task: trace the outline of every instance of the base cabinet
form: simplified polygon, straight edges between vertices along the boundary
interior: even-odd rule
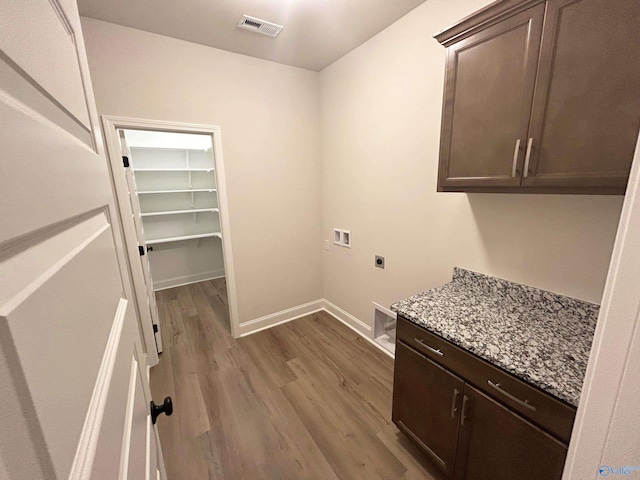
[[[465,379],[429,358],[423,353],[410,346],[399,337],[396,352],[394,379],[392,419],[397,426],[426,452],[448,477],[457,480],[508,480],[561,479],[568,446],[507,406],[481,391]]]
[[[393,395],[393,420],[403,432],[409,436],[423,448],[439,466],[444,471],[450,476],[453,475],[460,420],[460,408],[464,383],[461,379],[403,344],[399,342],[396,347],[396,365]]]
[[[560,479],[568,448],[563,444],[505,407],[466,383],[463,397],[464,407],[462,414],[455,468],[455,480],[489,479],[496,480]]]

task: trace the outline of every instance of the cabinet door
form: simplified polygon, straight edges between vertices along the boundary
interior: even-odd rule
[[[451,477],[454,464],[459,425],[461,399],[464,386],[464,381],[402,343],[397,343],[394,376],[392,419],[403,431],[427,452],[441,469]]]
[[[549,0],[545,23],[538,78],[532,114],[530,164],[525,166],[524,186],[572,187],[587,189],[589,193],[624,193],[631,165],[640,121],[640,2],[636,0]]]
[[[455,43],[447,48],[446,73],[438,189],[442,191],[465,190],[460,187],[519,186],[520,182],[533,96],[545,4],[539,4]]]
[[[497,402],[467,384],[464,391],[460,424],[460,438],[455,468],[455,479],[478,480],[490,479],[495,480],[537,480],[542,479],[549,480],[561,478],[567,451],[566,446]]]

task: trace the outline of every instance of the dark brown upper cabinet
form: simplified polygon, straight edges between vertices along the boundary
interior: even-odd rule
[[[446,47],[446,67],[438,185],[438,191],[555,193],[624,194],[640,125],[640,2],[636,0],[499,0],[434,37]]]
[[[470,185],[488,187],[519,187],[524,158],[523,147],[527,137],[544,15],[544,4],[540,3],[530,8],[457,41],[447,48],[446,72],[439,186],[457,190]]]

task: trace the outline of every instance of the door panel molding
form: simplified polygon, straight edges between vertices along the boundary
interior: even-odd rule
[[[0,279],[3,283],[3,287],[0,293],[0,318],[6,318],[27,298],[40,287],[44,285],[58,272],[91,244],[106,231],[110,229],[110,225],[106,220],[106,216],[98,214],[88,218],[68,229],[60,230],[57,234],[37,243],[30,245],[30,252],[27,256],[25,250],[12,256],[0,265]],[[73,241],[78,237],[83,238],[81,242]]]
[[[33,443],[40,444],[44,441],[44,448],[38,455],[38,461],[46,465],[48,455],[52,460],[56,476],[66,476],[71,469],[85,418],[84,413],[92,401],[94,385],[103,363],[103,349],[122,304],[122,288],[110,227],[103,213],[0,263],[0,278],[4,286],[0,303],[0,321],[6,329],[0,344],[9,364],[15,384],[24,385],[20,392],[23,401],[31,410],[23,413],[27,419],[37,419],[38,431],[32,431]],[[84,280],[80,283],[73,280],[79,276]]]
[[[44,117],[52,121],[88,145],[93,147],[93,138],[91,130],[80,122],[61,104],[46,91],[41,88],[32,78],[0,50],[0,77],[3,83],[4,90],[19,100],[30,105]]]
[[[12,257],[49,239],[84,222],[103,213],[110,225],[111,223],[108,207],[100,207],[63,220],[59,222],[37,229],[26,234],[6,241],[0,244],[0,262]]]
[[[127,402],[125,418],[125,426],[124,426],[119,477],[121,479],[127,478],[129,463],[129,453],[131,441],[132,430],[133,413],[136,390],[136,385],[138,378],[138,363],[134,355],[132,358],[131,364]]]
[[[14,19],[3,25],[3,31],[0,35],[0,50],[17,65],[40,88],[61,104],[76,121],[90,130],[88,103],[82,77],[82,70],[79,60],[76,38],[76,33],[61,7],[56,0],[32,0],[28,3],[20,2],[1,2],[0,7],[0,16]],[[30,30],[31,41],[22,41],[25,34],[19,30],[34,18],[38,18],[38,27]],[[56,55],[42,56],[34,51],[45,44],[56,50]],[[50,74],[55,71],[55,75]]]
[[[110,334],[108,339],[85,421],[69,478],[71,480],[89,478],[91,473],[106,404],[116,359],[122,331],[126,316],[128,300],[121,298],[116,312]]]
[[[15,346],[10,340],[11,336],[7,323],[0,317],[0,384],[4,386],[2,391],[3,397],[2,404],[3,412],[0,416],[0,431],[4,432],[0,437],[0,461],[9,478],[17,480],[27,480],[35,478],[41,478],[50,479],[55,478],[55,471],[51,457],[48,451],[41,426],[37,420],[36,408],[30,398],[28,385],[21,371]],[[5,433],[11,431],[11,436]]]
[[[0,128],[0,144],[4,157],[0,165],[0,188],[4,198],[11,198],[12,202],[3,202],[4,218],[3,227],[0,231],[0,243],[30,233],[46,225],[52,225],[86,213],[86,211],[105,208],[105,201],[111,194],[106,176],[106,166],[90,147],[61,127],[11,96],[0,90],[0,118],[12,118],[12,129]],[[42,148],[42,144],[34,139],[46,139],[48,146],[46,150]],[[96,181],[89,184],[85,181],[88,176],[96,176]],[[60,184],[69,185],[70,188],[61,189]],[[77,202],[78,195],[82,196],[84,202]],[[51,162],[51,158],[57,158],[58,162]],[[35,184],[39,185],[37,189],[30,187]],[[43,181],[54,177],[55,181]],[[25,215],[24,211],[29,211],[31,215]],[[78,161],[67,161],[74,158]]]

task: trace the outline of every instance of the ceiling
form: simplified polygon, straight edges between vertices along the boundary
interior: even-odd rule
[[[80,15],[117,24],[293,66],[319,71],[369,39],[426,0],[107,0],[78,0]],[[283,31],[275,38],[236,28],[243,14],[285,26]]]

